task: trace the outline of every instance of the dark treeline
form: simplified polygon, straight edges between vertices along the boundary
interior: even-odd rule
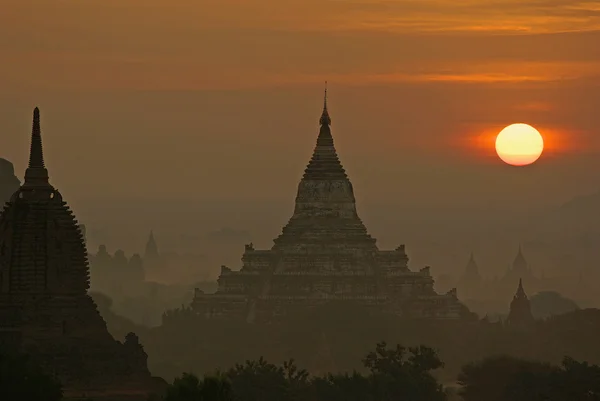
[[[292,359],[278,366],[261,359],[246,362],[201,378],[191,373],[185,373],[173,381],[164,395],[151,397],[152,401],[379,401],[563,401],[600,401],[600,367],[566,357],[560,365],[503,356],[491,357],[463,366],[455,388],[442,386],[433,373],[444,365],[435,350],[426,346],[410,347],[389,347],[382,341],[361,360],[366,372],[330,373],[312,377],[306,370],[299,368]],[[22,400],[61,401],[63,396],[61,384],[43,371],[32,358],[3,351],[0,355],[0,400]]]
[[[329,373],[322,376],[310,376],[307,371],[298,368],[292,360],[278,367],[261,359],[239,364],[230,369],[200,378],[192,374],[184,374],[175,380],[169,387],[163,401],[393,401],[451,401],[455,400],[474,401],[585,401],[600,400],[600,367],[566,358],[560,366],[502,356],[489,358],[464,366],[458,378],[459,387],[455,389],[444,387],[432,374],[444,364],[433,349],[425,346],[406,348],[399,345],[393,348],[387,347],[385,343],[380,343],[362,361],[367,370],[365,374],[357,372],[338,374]]]

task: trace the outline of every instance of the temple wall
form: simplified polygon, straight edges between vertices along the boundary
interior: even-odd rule
[[[332,250],[325,254],[313,253],[307,254],[306,250],[295,253],[291,253],[288,248],[286,253],[278,259],[277,271],[295,271],[318,272],[333,272],[356,271],[363,271],[367,270],[367,264],[352,250],[347,250],[347,253],[340,252],[335,254]]]
[[[378,252],[376,258],[377,263],[380,268],[385,271],[389,270],[393,270],[408,271],[408,257],[405,252],[403,247],[399,247],[398,249],[394,250],[387,250]]]
[[[316,276],[305,275],[297,276],[282,276],[276,275],[271,278],[270,294],[277,295],[285,295],[302,294],[308,297],[316,293],[343,295],[354,295],[358,296],[367,295],[374,295],[376,292],[376,282],[375,277],[362,275],[352,276],[328,276],[324,275]]]
[[[455,297],[447,295],[421,296],[415,296],[407,298],[403,301],[398,301],[388,297],[375,295],[371,296],[343,295],[325,294],[320,297],[309,297],[273,294],[266,297],[259,298],[245,302],[243,298],[221,297],[206,297],[196,299],[192,305],[198,315],[208,318],[236,319],[247,320],[249,316],[250,305],[252,305],[253,322],[265,322],[296,314],[308,308],[326,304],[333,301],[341,301],[372,308],[379,312],[385,312],[409,318],[438,319],[460,319],[466,317],[470,313]]]
[[[254,271],[266,271],[271,269],[273,261],[273,256],[271,250],[255,250],[252,243],[245,245],[245,251],[242,257],[243,266],[241,270]]]
[[[203,296],[196,296],[191,305],[192,309],[199,315],[206,318],[216,318],[225,317],[223,318],[245,319],[247,314],[248,300],[246,297],[233,297],[209,295],[205,295]]]
[[[298,193],[293,218],[306,217],[314,218],[319,217],[350,218],[357,218],[355,202],[352,186],[348,180],[301,180],[298,189]]]

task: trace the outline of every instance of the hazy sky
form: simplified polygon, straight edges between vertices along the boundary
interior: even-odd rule
[[[414,208],[474,207],[494,213],[557,204],[578,194],[596,192],[600,185],[600,1],[537,0],[145,0],[1,0],[0,11],[0,156],[13,160],[20,175],[26,163],[32,108],[40,105],[46,159],[53,182],[81,213],[96,216],[103,210],[99,199],[110,201],[150,198],[166,202],[176,199],[210,200],[280,200],[288,205],[284,214],[289,216],[298,181],[313,149],[322,102],[323,81],[329,81],[330,108],[336,145],[366,214],[375,215],[368,205],[396,205],[399,216]],[[545,135],[547,151],[533,168],[511,168],[498,161],[492,148],[494,135],[507,124],[524,121],[535,126]]]

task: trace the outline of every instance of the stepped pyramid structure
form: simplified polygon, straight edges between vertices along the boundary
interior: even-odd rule
[[[117,341],[108,333],[106,324],[88,293],[89,283],[89,270],[86,247],[80,227],[60,192],[51,185],[43,157],[39,110],[34,111],[29,163],[23,184],[12,196],[0,215],[0,341],[11,349],[18,348],[37,359],[49,371],[57,376],[63,384],[67,396],[80,396],[84,394],[95,399],[124,395],[145,400],[157,381],[152,379],[147,367],[147,356],[134,333],[130,333],[123,343]]]
[[[338,157],[331,132],[331,123],[326,95],[315,149],[298,187],[293,214],[270,250],[258,250],[251,244],[246,245],[242,259],[243,267],[237,272],[223,265],[218,282],[218,291],[212,295],[196,290],[192,306],[196,313],[209,318],[239,318],[250,322],[266,321],[291,314],[296,310],[333,301],[350,302],[413,317],[456,319],[472,315],[457,299],[455,289],[444,295],[436,295],[428,266],[417,272],[410,271],[404,244],[393,250],[382,251],[377,248],[376,240],[369,235],[357,212],[353,187]]]

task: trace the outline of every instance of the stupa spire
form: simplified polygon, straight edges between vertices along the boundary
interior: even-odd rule
[[[518,298],[526,298],[526,294],[524,290],[522,282],[522,278],[520,278],[518,288],[515,297]]]
[[[513,262],[513,267],[512,265],[513,270],[519,271],[523,271],[527,270],[528,265],[523,253],[522,246],[521,242],[519,245],[518,252]]]
[[[48,177],[48,173],[44,163],[41,133],[39,108],[35,107],[33,114],[33,120],[30,149],[29,164],[25,174],[25,179],[24,186],[41,186],[49,185]]]
[[[40,108],[36,107],[33,112],[33,117],[32,136],[31,140],[30,151],[29,168],[44,168],[43,152],[42,145],[41,137],[40,116],[39,109]]]
[[[476,277],[474,276],[479,276],[479,269],[474,257],[474,252],[471,252],[470,255],[469,260],[466,267],[465,273],[466,274],[464,275]]]
[[[145,252],[144,256],[150,258],[155,258],[159,256],[158,248],[153,232],[151,228],[150,232],[146,245]]]
[[[331,125],[331,119],[328,112],[327,105],[327,81],[325,81],[324,100],[324,104],[322,114],[319,121],[321,126],[327,125],[327,126]]]
[[[319,134],[317,140],[317,147],[330,147],[335,152],[333,139],[330,128],[331,123],[331,119],[328,112],[327,103],[327,82],[324,93],[324,102],[322,114],[319,121],[320,127]]]
[[[327,107],[327,88],[325,88],[323,111],[320,120],[320,128],[315,149],[312,157],[305,171],[304,179],[315,179],[319,180],[328,179],[340,179],[345,180],[347,177],[336,152],[330,126],[331,121]]]

